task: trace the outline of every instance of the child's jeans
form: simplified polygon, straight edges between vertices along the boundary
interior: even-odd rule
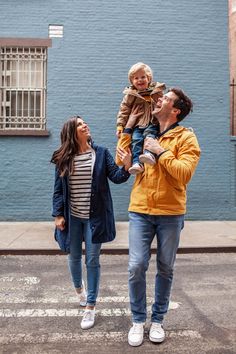
[[[151,124],[147,127],[143,128],[138,127],[138,126],[134,128],[132,136],[132,142],[131,144],[132,150],[133,164],[138,163],[139,163],[139,157],[143,152],[143,143],[145,138],[148,137],[156,138],[159,128],[159,127],[160,126]]]

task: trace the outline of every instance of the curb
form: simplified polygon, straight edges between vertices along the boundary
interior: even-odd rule
[[[216,247],[182,247],[178,249],[177,254],[183,254],[206,253],[236,253],[236,246],[220,246]],[[67,255],[59,249],[0,249],[0,256],[5,255]],[[111,249],[107,248],[101,250],[101,254],[110,255],[128,255],[128,248],[111,248]],[[156,252],[156,248],[152,248],[150,253],[155,254]],[[84,255],[84,249],[83,252]]]

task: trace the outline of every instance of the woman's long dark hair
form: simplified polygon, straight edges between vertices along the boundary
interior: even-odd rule
[[[51,162],[56,164],[57,167],[61,176],[67,175],[71,175],[73,171],[73,161],[74,157],[79,151],[80,142],[78,141],[77,134],[77,118],[83,119],[79,116],[74,116],[69,119],[63,126],[60,136],[61,140],[61,145],[59,149],[55,150],[51,158]]]

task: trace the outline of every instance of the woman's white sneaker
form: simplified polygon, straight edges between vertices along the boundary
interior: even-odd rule
[[[84,312],[83,317],[81,323],[81,328],[84,329],[88,329],[94,326],[95,318],[95,309],[86,309]]]
[[[163,342],[165,338],[165,333],[162,324],[158,323],[152,322],[149,333],[149,337],[150,341],[157,343],[159,343]]]
[[[129,345],[134,346],[140,346],[143,342],[144,333],[144,329],[145,323],[133,323],[133,325],[130,329],[128,335],[128,341]]]

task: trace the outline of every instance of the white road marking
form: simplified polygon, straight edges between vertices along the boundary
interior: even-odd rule
[[[19,278],[11,276],[7,276],[5,277],[0,277],[0,283],[3,282],[3,283],[14,282],[14,283],[18,282],[22,282],[26,284],[27,285],[31,285],[38,284],[40,281],[41,280],[37,277],[23,277]]]
[[[4,318],[15,317],[17,318],[22,317],[71,317],[82,316],[84,310],[80,308],[76,309],[62,309],[51,308],[47,309],[14,309],[16,310],[8,309],[0,309],[0,318]],[[99,309],[95,312],[100,315],[105,317],[118,316],[130,316],[130,310],[126,308],[116,308],[110,309],[106,308],[108,309]],[[148,306],[148,310],[150,310],[150,306]]]
[[[48,343],[83,342],[87,342],[91,340],[91,334],[93,338],[93,341],[98,340],[111,340],[111,345],[114,341],[117,342],[127,342],[127,332],[101,332],[89,331],[89,333],[82,332],[78,333],[66,332],[68,333],[51,333],[43,334],[39,335],[35,333],[27,333],[7,334],[3,336],[0,336],[0,345],[13,344],[31,344]],[[175,338],[182,337],[193,339],[202,339],[201,335],[198,331],[188,330],[180,330],[178,331],[166,331],[166,337],[171,337]]]
[[[76,296],[70,297],[63,297],[61,296],[56,298],[48,297],[43,298],[21,297],[16,297],[9,295],[0,295],[0,303],[9,304],[21,304],[25,303],[30,304],[51,304],[60,303],[77,304],[78,306],[78,299]],[[115,296],[111,297],[107,296],[109,297],[100,297],[97,299],[97,303],[129,303],[129,297],[122,296],[118,297]],[[180,306],[181,303],[179,302],[170,301],[169,306],[169,310],[176,309]],[[153,302],[153,298],[149,297],[147,297],[147,301],[148,303],[152,303]]]
[[[53,308],[49,309],[18,309],[14,310],[8,309],[0,309],[0,318],[7,318],[12,317],[16,318],[23,317],[73,317],[82,316],[84,311],[85,310],[77,309],[56,309]],[[97,310],[96,312],[100,315],[106,317],[117,316],[121,316],[125,315],[126,316],[130,315],[130,310],[125,308],[117,308],[115,309],[105,309]]]

